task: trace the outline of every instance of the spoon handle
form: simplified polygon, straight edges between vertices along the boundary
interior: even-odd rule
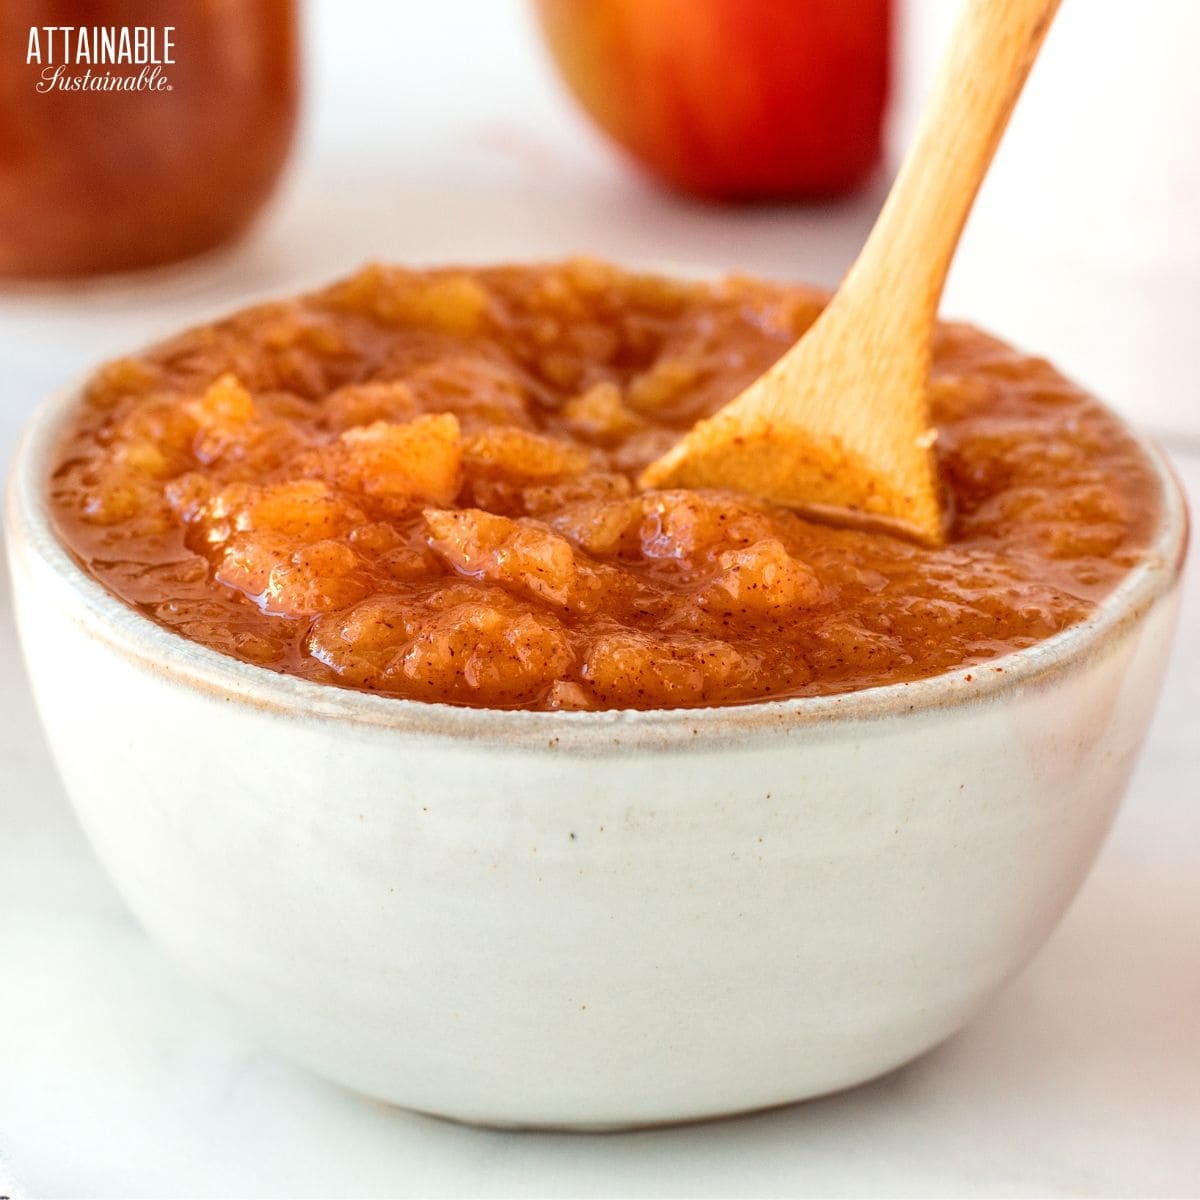
[[[910,148],[869,239],[845,282],[844,291],[866,288],[908,312],[911,320],[933,323],[953,254],[975,197],[1060,0],[965,0]]]

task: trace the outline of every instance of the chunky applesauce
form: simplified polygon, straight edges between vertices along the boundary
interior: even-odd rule
[[[389,696],[502,708],[587,709],[699,706],[837,693],[969,668],[1045,638],[1084,618],[1139,557],[1157,514],[1157,486],[1149,464],[1112,415],[1050,367],[966,326],[944,325],[938,332],[931,394],[940,476],[950,517],[948,544],[933,550],[885,533],[832,527],[740,494],[698,490],[638,491],[636,475],[699,417],[711,413],[761,373],[812,323],[824,300],[819,292],[736,277],[707,285],[631,274],[591,260],[553,265],[417,271],[375,266],[315,294],[249,309],[102,368],[90,382],[51,483],[60,534],[84,566],[118,597],[177,634],[268,669]]]

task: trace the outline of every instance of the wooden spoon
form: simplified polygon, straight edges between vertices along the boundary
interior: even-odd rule
[[[641,487],[729,487],[849,524],[881,524],[931,545],[944,541],[927,393],[936,313],[949,266],[970,208],[1060,0],[966,0],[912,145],[863,250],[826,309],[799,342],[737,398],[694,427],[678,445],[643,471]]]

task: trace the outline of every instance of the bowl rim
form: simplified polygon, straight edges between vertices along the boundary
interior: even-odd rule
[[[144,669],[220,699],[295,718],[337,721],[413,734],[496,744],[587,750],[632,744],[664,750],[687,749],[699,736],[739,744],[756,735],[774,736],[793,729],[887,719],[914,712],[976,704],[1000,693],[1043,683],[1103,650],[1111,635],[1139,620],[1178,585],[1188,544],[1188,513],[1182,490],[1162,450],[1106,407],[1151,463],[1159,484],[1159,523],[1141,558],[1087,618],[1031,646],[915,681],[879,685],[835,695],[766,700],[726,706],[640,710],[542,711],[474,707],[385,696],[312,681],[241,661],[170,631],[127,604],[81,567],[57,534],[47,499],[51,457],[83,394],[81,382],[45,398],[29,416],[15,451],[6,498],[6,531],[16,587],[17,562],[24,557],[53,590],[52,599],[88,633]]]

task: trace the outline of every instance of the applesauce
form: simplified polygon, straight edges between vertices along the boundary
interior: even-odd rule
[[[740,277],[703,284],[632,274],[590,259],[559,264],[417,271],[374,265],[315,294],[251,308],[104,367],[89,382],[50,485],[60,535],[85,569],[128,604],[181,636],[267,669],[388,696],[488,707],[544,709],[672,708],[833,694],[976,667],[1081,621],[1139,558],[1157,518],[1157,486],[1150,465],[1113,415],[1050,366],[965,325],[938,328],[931,391],[938,467],[950,524],[947,545],[933,550],[883,532],[833,527],[743,495],[712,490],[638,490],[641,469],[770,366],[817,317],[824,294]]]

